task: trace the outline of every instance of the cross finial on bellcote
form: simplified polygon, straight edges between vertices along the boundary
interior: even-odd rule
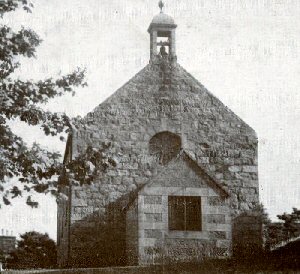
[[[163,10],[164,4],[162,0],[160,0],[158,4],[159,7],[161,11],[160,11],[162,14]]]

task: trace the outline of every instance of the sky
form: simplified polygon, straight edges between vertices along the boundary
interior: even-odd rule
[[[178,62],[226,105],[252,127],[257,132],[259,144],[258,159],[260,190],[260,199],[273,220],[277,214],[291,211],[293,207],[300,207],[300,55],[300,1],[295,0],[165,0],[165,13],[173,16],[177,25],[176,36],[176,46]],[[88,87],[78,89],[75,96],[68,95],[52,100],[44,108],[54,111],[65,112],[71,116],[84,115],[92,110],[121,86],[149,62],[149,36],[147,29],[154,15],[159,12],[156,0],[132,0],[128,1],[116,0],[36,0],[32,15],[20,10],[6,15],[3,19],[4,23],[17,29],[22,26],[31,28],[37,32],[44,41],[37,50],[37,59],[20,58],[21,65],[14,77],[37,80],[51,76],[56,77],[70,72],[78,67],[86,67]],[[1,228],[12,230],[15,235],[34,229],[43,232],[47,232],[52,238],[56,239],[56,204],[54,198],[41,194],[37,198],[40,202],[39,209],[30,209],[22,199],[13,200],[13,205],[0,209]],[[65,144],[56,138],[45,137],[41,130],[18,123],[12,123],[13,131],[22,137],[29,143],[37,141],[51,150],[58,150],[63,154]]]

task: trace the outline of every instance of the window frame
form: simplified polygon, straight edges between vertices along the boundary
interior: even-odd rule
[[[198,232],[202,231],[202,209],[201,196],[193,196],[169,195],[168,198],[168,229],[171,231],[189,231]],[[195,209],[195,211],[192,210]]]

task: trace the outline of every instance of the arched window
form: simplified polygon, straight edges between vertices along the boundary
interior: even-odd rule
[[[150,140],[149,145],[150,154],[152,155],[156,155],[156,156],[159,160],[160,164],[161,164],[165,165],[180,152],[181,146],[181,138],[177,135],[173,133],[166,131],[155,134]]]

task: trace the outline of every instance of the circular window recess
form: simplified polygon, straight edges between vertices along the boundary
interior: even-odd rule
[[[165,132],[161,132],[156,134],[150,139],[149,146],[149,150],[151,155],[155,155],[159,161],[159,163],[163,165],[167,164],[170,160],[177,156],[180,151],[181,147],[181,138],[177,135],[173,133],[166,131]]]

